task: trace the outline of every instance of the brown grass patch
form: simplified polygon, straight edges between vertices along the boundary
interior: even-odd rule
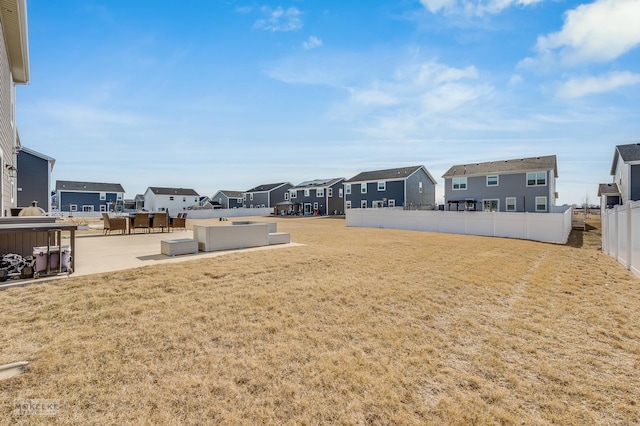
[[[292,241],[307,244],[303,247],[245,253],[76,278],[0,292],[0,364],[26,359],[31,362],[26,374],[0,382],[0,419],[16,424],[249,424],[639,424],[638,400],[640,385],[640,281],[609,257],[583,241],[593,236],[583,235],[581,248],[516,240],[381,229],[345,228],[342,219],[276,219],[280,230],[292,233]],[[14,398],[58,399],[64,405],[53,418],[12,415]]]

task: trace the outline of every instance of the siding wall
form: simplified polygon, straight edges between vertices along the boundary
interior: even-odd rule
[[[407,203],[414,205],[424,206],[427,205],[435,205],[435,185],[427,175],[422,168],[407,179]],[[423,188],[423,192],[419,193],[419,182],[422,182]]]
[[[16,143],[15,129],[12,123],[13,111],[12,95],[14,87],[9,66],[8,54],[4,38],[4,28],[2,28],[2,38],[0,41],[0,188],[0,216],[10,216],[10,208],[15,207],[15,200],[11,201],[14,195],[11,183],[15,178],[11,176],[11,173],[6,169],[5,165],[9,164],[14,165],[15,158],[13,154],[13,149]]]
[[[37,201],[39,207],[48,212],[50,209],[50,184],[49,177],[50,165],[49,161],[24,151],[19,151],[17,161],[18,172],[17,191],[17,207],[25,207],[30,206],[32,201]]]
[[[631,165],[630,168],[630,181],[629,179],[630,185],[629,192],[631,201],[636,201],[640,200],[640,164],[638,165]]]

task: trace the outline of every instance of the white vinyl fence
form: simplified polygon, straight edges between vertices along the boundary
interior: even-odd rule
[[[611,209],[607,209],[603,212],[602,219],[602,250],[607,253],[640,278],[640,201],[634,202],[629,202],[625,205],[618,205]]]
[[[562,213],[526,213],[482,212],[462,211],[458,212],[446,211],[413,211],[391,208],[380,208],[376,209],[346,209],[346,225],[354,227],[386,228],[472,235],[513,238],[565,244],[571,231],[572,223],[572,208],[568,209]]]

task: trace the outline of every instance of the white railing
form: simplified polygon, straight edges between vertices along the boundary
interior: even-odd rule
[[[561,213],[521,213],[452,211],[405,211],[400,209],[386,208],[378,209],[346,209],[346,225],[356,227],[385,228],[474,235],[513,238],[565,244],[571,231],[572,223],[572,209],[570,208]]]
[[[625,205],[618,205],[611,209],[606,209],[602,215],[602,250],[611,256],[637,276],[640,277],[640,201],[629,202]]]

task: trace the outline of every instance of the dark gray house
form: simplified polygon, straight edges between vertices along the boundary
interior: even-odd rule
[[[279,183],[267,184],[257,186],[246,191],[243,195],[243,207],[248,208],[257,208],[274,207],[279,203],[285,200],[285,196],[288,196],[288,191],[293,185],[288,182],[283,182]]]
[[[230,209],[243,207],[244,197],[244,193],[240,191],[223,190],[219,190],[211,199],[214,204],[215,208]]]
[[[76,181],[56,181],[56,196],[59,211],[64,212],[92,212],[97,211],[101,212],[118,211],[122,210],[125,192],[121,184],[113,183],[80,182]]]
[[[20,209],[30,206],[33,201],[36,201],[38,206],[48,213],[51,211],[51,173],[55,164],[55,159],[22,146],[17,153],[17,208]]]
[[[603,183],[599,184],[598,195],[601,200],[601,210],[609,208],[612,208],[616,205],[621,205],[621,194],[620,189],[616,183]]]
[[[558,176],[556,155],[534,157],[478,163],[471,163],[452,166],[443,176],[445,180],[445,209],[450,210],[467,210],[509,212],[532,212],[545,213],[553,211],[553,207],[558,196],[556,190],[556,180]]]
[[[320,179],[303,182],[296,186],[289,189],[288,198],[283,202],[277,205],[277,210],[275,214],[331,215],[344,213],[344,190],[343,186],[344,178],[333,178],[331,179]]]
[[[607,185],[604,189],[601,184],[600,188],[604,193],[599,192],[599,196],[605,195],[606,199],[601,204],[611,206],[617,204],[625,204],[629,201],[635,201],[640,200],[640,143],[620,145],[615,147],[614,155],[611,170],[614,186]],[[618,202],[614,204],[615,196],[619,197]],[[617,186],[617,193],[615,191]]]
[[[345,208],[371,208],[396,207],[435,208],[435,180],[423,165],[364,172],[359,174],[344,182]]]

